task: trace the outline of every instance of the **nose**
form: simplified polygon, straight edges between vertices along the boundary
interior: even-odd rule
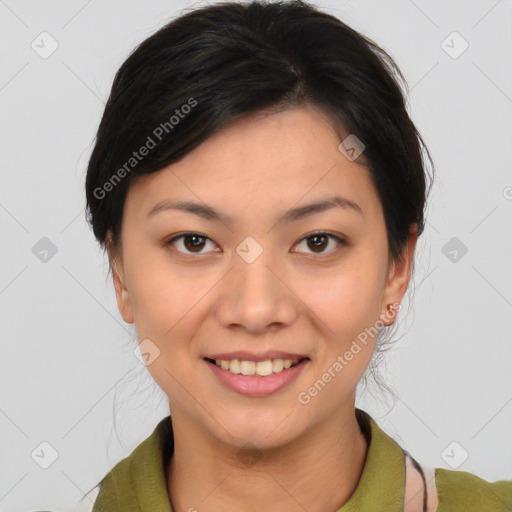
[[[252,261],[236,256],[231,270],[219,287],[219,295],[216,312],[218,320],[223,327],[230,328],[236,327],[244,329],[253,334],[260,333],[278,326],[282,327],[291,325],[298,318],[298,305],[300,301],[293,292],[289,283],[283,266],[278,264],[273,260],[269,251],[264,251],[256,259]]]

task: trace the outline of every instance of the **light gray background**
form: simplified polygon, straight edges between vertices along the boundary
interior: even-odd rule
[[[0,180],[0,342],[0,510],[13,512],[39,510],[71,511],[83,493],[152,432],[158,420],[169,413],[165,397],[133,354],[135,330],[119,316],[110,279],[106,280],[107,264],[84,220],[84,171],[115,72],[134,47],[184,8],[203,4],[182,1],[44,1],[0,0]],[[448,468],[467,451],[469,456],[458,468],[491,480],[512,479],[512,335],[512,158],[510,152],[512,136],[512,1],[338,1],[330,0],[317,3],[382,45],[395,58],[410,84],[409,109],[435,160],[438,177],[431,196],[426,230],[418,244],[412,315],[399,314],[400,339],[387,357],[385,377],[400,398],[394,407],[377,392],[358,403],[423,464]],[[456,30],[470,45],[457,59],[447,54],[441,43]],[[58,49],[45,60],[30,46],[46,30],[58,43]],[[45,236],[50,239],[58,251],[44,263],[31,249]],[[59,454],[49,469],[44,469],[30,456],[35,449],[41,461],[52,453],[42,442],[47,441]],[[454,248],[447,244],[454,236],[467,247],[467,255],[444,255]],[[113,428],[113,406],[117,408],[117,436]],[[461,48],[460,41],[448,42],[454,52]]]

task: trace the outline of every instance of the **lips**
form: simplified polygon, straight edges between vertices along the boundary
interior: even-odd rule
[[[308,366],[310,362],[309,358],[304,358],[294,365],[281,370],[276,373],[272,373],[265,376],[255,375],[245,375],[221,368],[214,362],[208,358],[204,358],[207,367],[224,387],[239,394],[249,397],[263,397],[271,395],[280,391],[293,383]],[[246,361],[246,364],[256,364],[252,361]],[[280,354],[293,355],[280,352]],[[277,359],[282,363],[283,359]],[[226,355],[232,356],[232,353]],[[261,365],[261,362],[256,363]]]

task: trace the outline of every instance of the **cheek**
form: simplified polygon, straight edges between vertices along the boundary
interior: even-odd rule
[[[303,277],[298,277],[295,283],[300,283],[296,289],[299,296],[304,298],[305,303],[318,317],[325,324],[324,328],[333,331],[330,335],[338,337],[354,329],[367,327],[368,322],[373,323],[380,313],[381,287],[381,279],[380,274],[374,266],[358,264],[350,267],[348,265],[337,271],[311,277],[305,282]]]
[[[158,355],[147,367],[154,380],[169,397],[175,397],[181,403],[185,403],[187,396],[179,382],[188,389],[193,389],[193,368],[196,363],[197,349],[191,341],[203,317],[205,301],[200,300],[213,285],[192,278],[189,274],[174,271],[169,264],[165,265],[153,263],[143,268],[139,266],[132,273],[130,294],[132,301],[137,336],[140,341],[147,339],[151,340],[150,348]]]
[[[307,281],[297,278],[296,282],[304,284],[297,295],[308,298],[304,301],[311,313],[310,318],[322,333],[325,343],[319,346],[319,364],[322,371],[330,370],[338,376],[334,380],[344,387],[350,388],[355,385],[368,365],[375,347],[379,330],[379,317],[381,313],[382,287],[382,274],[385,264],[381,257],[368,249],[351,255],[337,269],[310,277]],[[332,367],[338,361],[338,367]],[[339,389],[336,383],[333,387]],[[337,360],[341,355],[342,361]],[[340,364],[343,368],[340,372]]]
[[[137,330],[143,335],[149,337],[149,333],[160,338],[165,337],[165,333],[179,323],[187,314],[192,314],[195,306],[208,289],[203,279],[197,279],[193,272],[181,270],[178,265],[172,265],[166,248],[134,243],[126,249],[126,268],[128,273],[129,291]]]
[[[139,274],[132,288],[131,293],[135,322],[138,331],[151,333],[163,342],[168,339],[176,337],[178,331],[183,332],[187,324],[194,320],[201,312],[201,299],[211,286],[182,274],[170,272],[169,267],[166,272],[154,266],[150,271]]]

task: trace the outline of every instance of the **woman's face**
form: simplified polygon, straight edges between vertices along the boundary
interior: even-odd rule
[[[408,257],[397,265],[388,264],[388,244],[381,203],[366,169],[345,156],[338,148],[340,141],[324,114],[309,106],[267,115],[253,115],[236,122],[207,140],[177,163],[132,183],[125,201],[121,236],[123,256],[116,261],[118,274],[114,273],[117,301],[125,322],[134,322],[151,375],[168,396],[173,417],[187,417],[217,439],[240,447],[249,441],[261,449],[283,445],[337,413],[353,414],[354,389],[372,357],[379,327],[393,321],[386,313],[386,304],[400,302],[406,290],[416,238],[411,234]],[[194,211],[161,207],[166,203],[198,203]],[[308,358],[295,367],[282,370],[284,359]],[[206,360],[218,357],[230,361],[231,371]],[[331,200],[330,208],[304,209],[307,205]],[[236,375],[238,359],[243,374],[255,370],[267,376]],[[319,230],[332,234],[313,237]]]

